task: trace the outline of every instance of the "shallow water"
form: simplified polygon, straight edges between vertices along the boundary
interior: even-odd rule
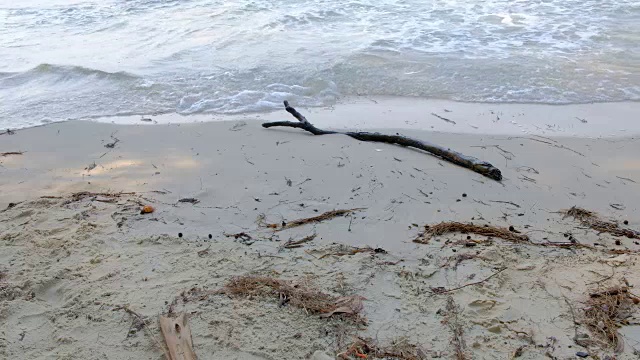
[[[279,108],[284,98],[303,106],[329,106],[345,95],[398,95],[481,102],[573,103],[640,100],[640,3],[636,0],[545,0],[541,1],[465,0],[312,0],[303,2],[291,0],[202,0],[162,1],[158,0],[108,1],[57,0],[21,1],[0,0],[0,128],[31,126],[45,122],[103,116],[176,112],[184,114],[257,112]]]

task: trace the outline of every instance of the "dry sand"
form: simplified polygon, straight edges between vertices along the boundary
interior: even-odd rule
[[[384,144],[364,143],[339,135],[313,137],[299,130],[263,129],[256,120],[197,124],[132,126],[79,122],[59,123],[0,136],[0,152],[24,151],[23,155],[0,156],[0,355],[4,358],[47,359],[163,359],[157,319],[176,299],[175,310],[188,312],[196,352],[201,359],[283,359],[332,358],[349,347],[355,336],[374,338],[381,347],[401,340],[419,346],[425,358],[507,359],[518,353],[522,359],[573,358],[581,351],[597,357],[635,358],[634,349],[640,349],[635,307],[620,332],[626,346],[617,354],[585,326],[584,314],[590,291],[627,282],[633,293],[640,284],[637,240],[601,234],[557,212],[575,205],[592,210],[631,229],[640,230],[640,162],[640,140],[636,137],[593,139],[440,133],[402,130],[406,134],[437,143],[493,163],[504,172],[502,184],[418,151]],[[359,325],[339,316],[323,318],[264,297],[234,298],[221,294],[185,299],[179,294],[192,288],[218,290],[234,276],[253,274],[291,280],[335,296],[362,295],[367,325]],[[466,247],[467,234],[456,233],[437,236],[424,245],[412,242],[425,224],[454,221],[516,228],[536,243],[577,241],[594,248],[559,248],[496,240]],[[327,210],[364,208],[351,215],[278,232],[262,225],[319,215]],[[284,249],[284,242],[316,233],[318,237],[298,248]],[[345,254],[345,246],[383,248],[384,252]],[[113,199],[106,195],[72,197],[82,191],[110,193],[131,192]],[[125,305],[147,318],[145,327],[120,308]],[[248,242],[224,235],[241,231],[253,237]],[[154,205],[155,213],[140,215],[141,205]],[[457,318],[446,304],[452,300],[458,308]],[[178,202],[183,198],[196,198],[199,203]],[[628,254],[612,254],[610,250],[630,250]],[[470,233],[472,241],[487,239]],[[104,146],[119,139],[112,149]]]

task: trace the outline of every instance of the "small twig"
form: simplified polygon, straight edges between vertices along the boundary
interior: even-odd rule
[[[513,156],[514,158],[515,156],[512,152],[505,150],[500,147],[500,145],[479,145],[477,146],[469,146],[472,147],[478,147],[484,149],[485,149],[488,147],[494,147],[504,154],[502,155],[509,160],[512,160]]]
[[[266,227],[281,230],[287,229],[300,226],[311,223],[315,223],[327,220],[346,215],[352,213],[356,211],[362,210],[365,208],[355,208],[353,209],[348,209],[334,210],[326,212],[320,215],[308,218],[304,218],[295,220],[288,222],[283,222],[281,225],[277,224],[267,224]]]
[[[515,208],[520,208],[520,205],[517,204],[509,201],[497,201],[489,200],[490,202],[497,203],[502,203],[511,205],[517,207]]]
[[[315,239],[317,235],[315,233],[313,234],[305,237],[299,240],[289,240],[281,247],[285,248],[290,249],[302,247],[302,245]]]
[[[629,178],[617,176],[616,177],[622,180],[631,181],[629,182],[638,183],[634,180]]]
[[[443,287],[436,287],[438,288],[431,287],[431,291],[436,294],[442,294],[451,292],[459,290],[466,287],[480,284],[485,282],[507,269],[508,268],[504,267],[488,277],[480,281],[475,282],[466,284],[455,288],[450,289],[446,289]]]
[[[12,155],[22,155],[25,153],[21,151],[13,151],[11,152],[6,152],[0,153],[0,156],[4,157]]]
[[[430,114],[446,122],[451,123],[455,125],[456,123],[456,122],[446,118],[434,113],[432,113]]]

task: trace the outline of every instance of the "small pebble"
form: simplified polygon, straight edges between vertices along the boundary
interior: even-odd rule
[[[461,200],[460,199],[456,199],[456,202],[460,202]]]
[[[181,238],[183,237],[183,235],[180,231],[180,233],[178,233],[178,237]]]
[[[513,226],[509,226],[509,231],[513,231],[511,232],[515,231],[515,228]]]
[[[589,353],[581,351],[580,351],[576,353],[576,357],[577,356],[581,358],[585,358],[589,356]]]
[[[211,239],[212,239],[212,234],[208,234],[208,238]]]
[[[471,238],[471,236],[467,236],[467,240],[470,240]]]
[[[467,197],[467,195],[468,194],[464,193],[463,192],[462,197]]]
[[[623,223],[624,225],[628,225],[629,224],[628,220],[624,220]]]
[[[621,241],[619,240],[615,240],[615,244],[617,245],[621,245]]]

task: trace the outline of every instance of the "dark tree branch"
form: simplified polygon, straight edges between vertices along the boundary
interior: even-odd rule
[[[337,134],[341,134],[349,136],[360,141],[388,143],[407,147],[411,147],[425,151],[444,160],[466,168],[498,181],[502,181],[502,175],[500,170],[489,163],[485,162],[473,157],[464,155],[450,149],[446,149],[437,145],[423,141],[399,135],[387,135],[378,133],[364,132],[344,132],[323,130],[317,128],[313,125],[301,114],[294,108],[289,105],[288,101],[284,101],[286,111],[293,115],[299,122],[292,122],[284,121],[263,123],[262,126],[265,128],[280,126],[298,128],[308,131],[314,135]]]

